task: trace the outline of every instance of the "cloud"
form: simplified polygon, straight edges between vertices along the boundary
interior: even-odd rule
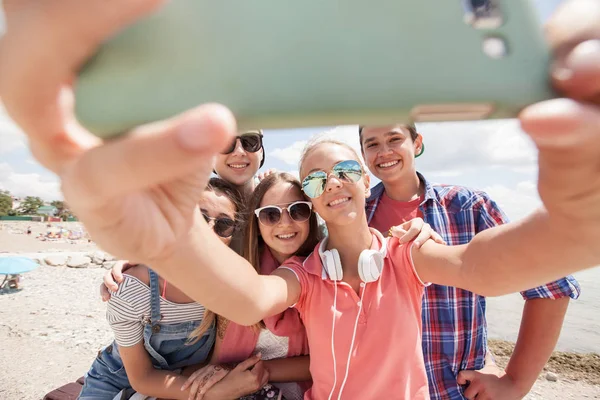
[[[516,184],[515,188],[510,188],[504,185],[495,184],[482,189],[489,194],[491,198],[495,200],[502,210],[508,215],[511,220],[518,220],[531,213],[536,208],[541,205],[541,201],[537,192],[537,187],[535,181],[523,181]]]
[[[284,148],[277,148],[270,152],[268,155],[273,157],[289,165],[297,166],[303,149],[308,141],[296,141],[289,146]]]
[[[326,139],[331,139],[340,141],[349,145],[356,150],[360,158],[360,143],[358,137],[358,127],[355,125],[349,125],[347,126],[339,126],[311,135],[308,140],[295,141],[290,145],[284,148],[277,148],[270,152],[269,155],[289,165],[298,166],[302,152],[307,144],[311,142]]]
[[[437,175],[454,176],[481,168],[482,166],[497,167],[517,172],[531,171],[535,170],[537,155],[535,147],[528,138],[521,130],[517,120],[492,120],[488,121],[462,122],[429,123],[417,125],[418,131],[424,136],[425,154],[417,160],[417,167],[424,172]]]
[[[519,173],[530,174],[537,170],[537,155],[535,147],[521,130],[517,120],[489,120],[483,121],[432,123],[417,124],[418,131],[423,135],[425,144],[425,154],[417,160],[417,168],[424,173],[440,177],[456,177],[468,172],[475,172],[483,166],[508,170]],[[347,126],[339,126],[311,136],[308,141],[324,137],[340,140],[350,145],[360,154],[360,146],[356,124]],[[269,155],[289,165],[297,166],[303,149],[307,140],[293,142],[290,146],[273,150]]]
[[[44,179],[40,174],[34,173],[18,173],[7,163],[0,163],[0,190],[9,190],[13,195],[21,197],[28,196],[37,196],[48,201],[63,199],[60,189],[59,183],[57,179],[51,180]]]
[[[21,130],[17,126],[7,115],[1,103],[0,104],[0,154],[10,152],[17,149],[26,147],[26,142],[25,137]]]

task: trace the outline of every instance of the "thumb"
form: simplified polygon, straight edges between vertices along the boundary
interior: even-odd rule
[[[594,190],[599,186],[598,173],[600,166],[598,151],[600,147],[600,112],[597,107],[587,104],[579,103],[569,99],[556,99],[533,105],[523,111],[520,117],[522,126],[539,148],[539,192],[547,208],[554,204],[546,204],[548,200],[561,204],[561,212],[570,217],[581,217],[582,210],[590,210],[592,214],[584,218],[600,217]]]
[[[595,154],[595,149],[592,143],[598,144],[600,140],[598,129],[600,121],[600,113],[596,107],[579,103],[570,99],[563,98],[545,101],[528,107],[522,111],[519,117],[523,130],[528,133],[541,150],[547,149],[566,150],[577,150],[578,155]]]
[[[476,375],[476,371],[468,370],[463,370],[458,374],[457,381],[460,385],[465,385],[469,382],[473,381],[475,379]]]
[[[250,369],[256,365],[261,359],[261,353],[258,353],[238,364],[234,369],[240,371],[245,371]]]
[[[227,108],[216,104],[206,104],[168,120],[149,124],[135,129],[126,136],[113,140],[84,153],[76,162],[76,167],[67,169],[67,174],[63,174],[63,191],[66,198],[75,199],[96,197],[99,202],[174,180],[193,174],[207,180],[211,173],[213,156],[223,149],[235,134],[236,126],[234,117]],[[196,183],[204,189],[202,182]]]

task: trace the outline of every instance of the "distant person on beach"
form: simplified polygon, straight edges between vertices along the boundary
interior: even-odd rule
[[[27,232],[26,230],[27,235],[31,235],[32,231],[31,226],[28,226],[27,228]]]
[[[86,377],[79,399],[111,399],[121,391],[130,388],[145,395],[163,398],[187,398],[192,387],[182,390],[187,378],[176,371],[184,367],[200,365],[208,360],[215,341],[215,315],[196,302],[144,265],[136,265],[126,271],[123,282],[111,296],[107,309],[107,319],[115,335],[115,342],[101,350]],[[239,226],[241,200],[236,189],[222,179],[212,178],[199,203],[204,218],[223,244],[229,245],[234,232]],[[210,388],[209,379],[217,380],[224,377],[226,371],[219,367],[205,366],[195,374],[199,382],[194,382],[194,388],[205,378],[204,387]],[[256,364],[257,360],[249,360],[248,369]]]
[[[466,399],[484,393],[492,398],[504,396],[520,398],[529,392],[556,345],[570,298],[578,298],[580,291],[579,285],[572,275],[551,283],[521,293],[526,300],[521,327],[516,349],[506,370],[502,371],[495,364],[487,346],[487,329],[485,313],[485,297],[465,290],[432,284],[425,288],[423,300],[423,349],[431,399]],[[368,168],[381,182],[372,189],[366,207],[369,225],[382,232],[409,219],[421,216],[450,245],[468,244],[479,232],[508,222],[508,218],[486,193],[455,185],[433,184],[416,170],[415,159],[423,154],[425,147],[422,135],[418,133],[414,125],[397,124],[386,126],[361,126],[358,131],[362,153]],[[465,380],[470,381],[465,390]]]

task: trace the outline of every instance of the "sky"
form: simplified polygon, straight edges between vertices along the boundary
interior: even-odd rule
[[[425,152],[417,161],[417,169],[433,182],[462,185],[485,191],[498,203],[511,219],[519,219],[527,214],[540,203],[536,188],[537,169],[535,148],[521,130],[517,120],[487,121],[418,124],[417,128],[424,138]],[[8,190],[15,196],[38,196],[48,201],[62,199],[57,178],[37,163],[32,157],[27,147],[25,137],[17,126],[11,121],[2,107],[0,98],[0,190]],[[284,130],[265,130],[264,135],[266,158],[264,168],[272,168],[297,174],[299,157],[303,146],[312,136],[325,132],[358,148],[357,126],[342,126]],[[535,0],[541,19],[546,20],[562,0]],[[0,16],[0,33],[3,29],[2,20]]]

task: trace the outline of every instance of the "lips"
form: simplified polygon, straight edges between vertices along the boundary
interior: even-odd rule
[[[279,239],[282,240],[288,240],[292,239],[296,237],[298,233],[297,232],[294,232],[290,233],[274,235]]]
[[[338,198],[328,203],[329,208],[330,207],[333,207],[346,203],[350,201],[350,197],[341,197],[343,198]]]
[[[400,162],[400,160],[391,160],[393,161],[389,161],[377,164],[377,167],[385,169],[386,168],[390,168],[395,166],[399,164]]]
[[[242,169],[246,168],[251,164],[247,163],[233,163],[231,164],[227,164],[228,166],[229,167],[233,169]]]

